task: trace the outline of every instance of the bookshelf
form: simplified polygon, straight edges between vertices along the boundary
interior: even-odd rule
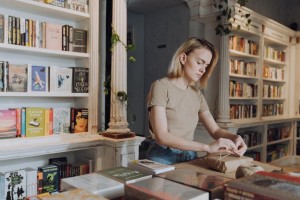
[[[107,139],[97,134],[98,128],[98,105],[99,97],[98,92],[100,83],[99,50],[100,46],[104,41],[101,40],[99,34],[100,29],[99,24],[104,15],[99,15],[103,5],[97,0],[89,0],[89,13],[84,13],[50,5],[39,1],[19,0],[0,0],[0,14],[8,15],[63,25],[67,24],[77,28],[87,30],[88,36],[86,53],[55,50],[9,44],[6,32],[4,43],[0,43],[0,59],[15,64],[32,64],[44,66],[75,67],[85,67],[89,68],[89,93],[53,92],[0,92],[0,109],[5,109],[19,107],[84,107],[89,109],[88,132],[77,134],[60,134],[49,136],[26,138],[0,139],[0,171],[3,172],[28,167],[36,168],[48,163],[48,159],[56,157],[67,156],[69,163],[76,163],[82,156],[87,157],[93,160],[94,170],[98,170],[111,167],[125,165],[129,160],[138,159],[138,147],[145,138],[139,137],[121,140]]]
[[[299,84],[299,70],[296,63],[299,63],[299,33],[296,32],[280,24],[245,7],[241,7],[233,1],[229,1],[229,7],[234,7],[232,31],[229,35],[218,36],[213,33],[217,23],[215,19],[218,10],[213,7],[213,1],[199,0],[186,0],[190,10],[190,20],[205,24],[204,37],[213,43],[220,52],[219,65],[214,73],[220,76],[213,78],[213,81],[208,83],[208,87],[204,92],[204,96],[210,99],[209,104],[210,110],[214,111],[218,125],[235,133],[244,135],[245,139],[248,140],[254,132],[257,141],[258,135],[260,139],[259,143],[254,142],[250,145],[247,153],[258,156],[261,161],[268,162],[281,157],[295,154],[298,141],[295,128],[298,124],[299,116],[299,89],[295,89]],[[272,141],[268,140],[268,132],[283,128],[289,129],[288,136],[274,138]],[[243,15],[250,14],[251,24],[247,26]],[[276,148],[280,149],[281,154],[276,152]]]

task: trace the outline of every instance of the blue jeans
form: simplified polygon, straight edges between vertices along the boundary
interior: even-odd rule
[[[176,149],[161,145],[158,144],[154,141],[153,141],[149,148],[147,152],[146,158],[150,160],[151,160],[165,164],[172,164],[176,163],[181,162],[192,160],[198,158],[197,153],[198,152],[192,151],[182,150]]]

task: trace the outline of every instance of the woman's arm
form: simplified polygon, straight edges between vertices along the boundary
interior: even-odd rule
[[[216,140],[217,140],[221,138],[226,138],[234,142],[236,149],[234,152],[240,156],[242,156],[245,152],[247,148],[247,146],[244,142],[244,141],[241,137],[241,136],[231,133],[228,131],[219,127],[215,121],[209,110],[199,113],[199,118],[206,128],[211,136]]]
[[[221,150],[227,150],[231,147],[229,146],[234,146],[233,142],[227,139],[220,139],[213,143],[209,145],[193,141],[190,141],[170,133],[168,130],[167,125],[166,111],[164,107],[158,106],[154,106],[150,108],[149,115],[151,125],[153,130],[152,130],[158,144],[167,146],[173,148],[181,149],[184,150],[201,151],[210,152],[208,153],[216,152]]]

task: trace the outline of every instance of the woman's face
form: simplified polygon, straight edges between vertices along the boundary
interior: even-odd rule
[[[200,49],[196,49],[187,55],[185,54],[181,55],[183,56],[181,62],[183,65],[184,77],[190,82],[198,82],[202,76],[206,71],[207,66],[209,65],[212,59],[212,52],[207,49],[202,48]]]

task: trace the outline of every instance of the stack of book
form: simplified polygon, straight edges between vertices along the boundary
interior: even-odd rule
[[[146,174],[150,174],[153,175],[162,173],[170,171],[175,169],[175,166],[171,165],[164,164],[150,160],[146,159],[140,159],[142,160],[137,160],[129,161],[128,164],[128,168],[134,169],[142,172]]]

